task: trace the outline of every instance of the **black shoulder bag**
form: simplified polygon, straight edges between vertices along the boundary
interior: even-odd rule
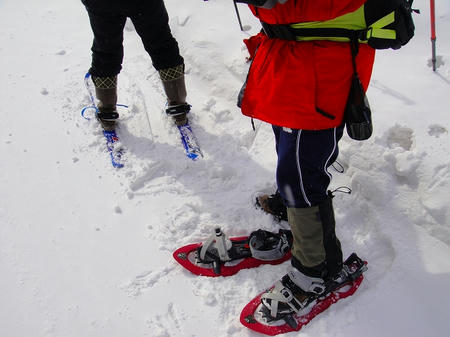
[[[373,129],[371,117],[371,111],[367,97],[358,75],[356,65],[356,55],[358,54],[359,46],[357,35],[353,37],[350,42],[352,57],[353,71],[353,75],[344,115],[344,119],[346,126],[347,133],[350,138],[357,140],[366,140],[372,135]]]

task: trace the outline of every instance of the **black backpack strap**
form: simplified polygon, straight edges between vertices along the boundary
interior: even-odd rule
[[[354,76],[358,77],[356,63],[356,57],[359,51],[359,35],[358,31],[355,31],[350,37],[350,43],[352,58],[352,64],[353,68]]]
[[[332,42],[334,38],[346,38],[351,41],[355,37],[361,40],[366,40],[368,29],[355,30],[343,28],[298,28],[288,24],[271,24],[261,21],[263,32],[270,38],[276,38],[285,40],[296,41],[300,38],[316,38],[321,39],[330,38]]]

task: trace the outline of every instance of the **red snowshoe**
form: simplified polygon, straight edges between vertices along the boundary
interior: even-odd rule
[[[206,241],[202,243],[191,244],[177,249],[173,254],[175,260],[188,270],[197,275],[212,277],[223,276],[230,276],[235,274],[242,269],[254,268],[264,264],[277,265],[291,258],[290,249],[292,242],[292,235],[290,231],[281,229],[279,233],[274,233],[263,230],[258,230],[252,233],[248,236],[229,238],[217,227],[214,234]]]
[[[283,287],[288,285],[282,283],[284,278],[249,302],[244,308],[241,313],[240,320],[242,324],[248,328],[257,332],[272,336],[293,331],[299,331],[303,326],[307,324],[316,316],[341,299],[353,295],[360,285],[363,280],[363,272],[367,270],[366,263],[353,253],[344,263],[343,271],[340,276],[339,280],[334,279],[324,283],[324,287],[320,294],[310,294],[300,302],[291,291]],[[279,288],[278,299],[275,294],[271,297],[275,303],[275,315],[272,308],[264,303],[264,298],[268,296],[277,286]],[[284,310],[279,310],[280,306]]]

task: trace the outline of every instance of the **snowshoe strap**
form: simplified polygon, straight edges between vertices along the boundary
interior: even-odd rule
[[[341,271],[331,279],[326,282],[328,291],[332,291],[343,283],[356,280],[361,274],[367,270],[366,263],[362,259],[358,257],[356,253],[353,253],[344,261],[343,266]]]
[[[251,253],[253,258],[266,261],[276,260],[281,258],[288,252],[290,248],[290,244],[287,233],[282,231],[278,234],[267,231],[261,229],[251,233],[249,237],[249,245]]]
[[[294,296],[292,291],[285,286],[281,281],[277,281],[274,286],[270,291],[265,293],[261,295],[261,300],[263,304],[266,308],[270,310],[270,318],[280,318],[280,311],[279,308],[280,304],[285,304],[296,313],[297,313],[307,305],[307,302],[306,304],[300,301]]]
[[[293,312],[297,313],[306,307],[318,297],[325,293],[326,289],[324,280],[320,278],[310,277],[293,268],[289,273],[284,276],[281,280],[276,282],[273,288],[268,292],[261,296],[261,301],[267,310],[266,313],[270,312],[268,319],[279,319]],[[283,303],[280,308],[279,303]]]
[[[209,252],[214,251],[213,255],[218,255],[220,261],[230,261],[231,259],[227,251],[233,246],[231,242],[221,230],[220,228],[216,228],[214,234],[210,236],[206,242],[201,246],[199,257],[201,261],[205,261],[207,255],[210,255]]]

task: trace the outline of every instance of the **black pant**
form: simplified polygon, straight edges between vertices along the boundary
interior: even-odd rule
[[[343,134],[343,126],[322,130],[306,130],[288,129],[277,126],[273,126],[275,137],[278,159],[276,176],[278,188],[283,199],[287,207],[301,208],[315,206],[323,202],[327,197],[327,190],[331,180],[331,175],[327,170],[330,165],[335,161],[338,155],[338,142]]]
[[[115,76],[121,71],[123,57],[123,30],[128,16],[131,20],[137,32],[141,38],[145,49],[148,53],[156,70],[166,69],[182,64],[184,61],[179,52],[178,44],[171,33],[168,21],[168,15],[163,0],[81,0],[87,9],[94,37],[92,49],[92,62],[90,73],[95,76],[102,77]]]

